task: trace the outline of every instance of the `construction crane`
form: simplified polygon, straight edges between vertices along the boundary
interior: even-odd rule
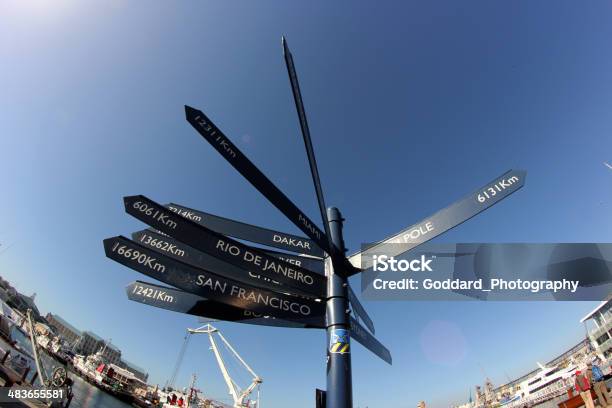
[[[258,376],[242,358],[224,337],[218,329],[208,324],[195,329],[187,329],[189,334],[207,334],[214,354],[224,379],[229,389],[229,393],[232,397],[234,402],[233,408],[242,408],[246,407],[255,408],[260,408],[260,386],[263,382],[262,378]],[[213,335],[216,334],[223,343],[232,354],[253,377],[252,381],[246,389],[242,390],[238,384],[232,379],[228,371],[225,363],[220,353]],[[250,405],[250,401],[247,399],[257,387],[257,400],[253,403],[256,405]]]
[[[189,331],[185,336],[183,344],[181,348],[170,379],[166,382],[166,386],[163,388],[169,388],[174,389],[175,385],[176,378],[180,369],[188,345],[191,338]]]

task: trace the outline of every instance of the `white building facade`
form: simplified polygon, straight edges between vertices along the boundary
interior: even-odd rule
[[[581,323],[584,323],[587,330],[589,339],[594,350],[602,359],[609,359],[612,355],[612,301],[610,299],[601,303],[592,311],[581,319]]]

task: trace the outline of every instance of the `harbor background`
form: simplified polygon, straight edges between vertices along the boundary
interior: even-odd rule
[[[437,211],[508,168],[519,167],[530,171],[525,190],[444,236],[443,242],[610,242],[611,172],[602,164],[612,153],[612,106],[611,3],[602,2],[579,5],[561,1],[556,7],[524,1],[509,4],[478,2],[467,5],[451,2],[395,4],[244,4],[239,7],[204,2],[172,6],[159,2],[145,8],[131,2],[9,1],[0,5],[0,57],[6,62],[0,82],[0,146],[3,181],[0,208],[0,273],[26,295],[36,292],[39,309],[58,314],[77,327],[111,339],[137,364],[149,369],[151,381],[163,384],[175,361],[187,327],[194,327],[196,319],[131,303],[125,297],[124,286],[141,276],[105,259],[101,241],[106,237],[143,228],[142,224],[124,215],[121,197],[142,193],[162,202],[172,201],[228,217],[292,233],[297,231],[189,129],[182,116],[185,102],[202,108],[309,215],[318,214],[310,179],[281,54],[280,34],[286,34],[296,58],[314,141],[326,141],[316,154],[328,203],[343,209],[347,246],[355,251],[365,241],[384,237]],[[424,398],[433,408],[467,400],[469,389],[483,380],[483,371],[497,384],[531,370],[535,362],[558,354],[585,337],[579,321],[596,303],[367,303],[367,308],[377,323],[377,336],[395,355],[392,368],[372,358],[358,344],[353,347],[354,406],[411,407]],[[325,339],[319,332],[223,324],[219,325],[264,379],[262,398],[267,407],[312,407],[315,387],[324,388]],[[191,372],[198,372],[202,388],[221,398],[227,393],[204,339],[191,350],[179,382],[186,385]]]
[[[75,395],[70,407],[79,408],[99,407],[118,408],[132,407],[130,405],[118,400],[112,396],[105,393],[99,389],[86,382],[77,376],[73,376],[74,380],[73,391]]]

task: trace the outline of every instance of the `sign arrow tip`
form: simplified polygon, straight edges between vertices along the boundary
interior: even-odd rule
[[[145,196],[139,195],[134,195],[132,196],[125,196],[123,197],[124,205],[126,205],[126,206],[131,202],[135,200],[141,199]]]
[[[186,117],[189,118],[200,112],[198,110],[188,105],[185,105],[185,109]]]
[[[128,298],[136,283],[137,282],[132,282],[125,287],[126,293],[128,296]]]
[[[106,256],[109,256],[112,244],[112,242],[116,240],[117,237],[111,237],[113,238],[108,238],[103,240],[103,244],[105,251]]]

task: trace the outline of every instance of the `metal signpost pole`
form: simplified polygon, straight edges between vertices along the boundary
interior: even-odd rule
[[[327,338],[328,342],[326,408],[352,408],[352,384],[350,342],[350,324],[348,312],[349,307],[348,300],[348,285],[346,274],[340,269],[342,266],[333,261],[333,267],[329,268],[328,279],[327,322]],[[339,210],[335,206],[327,209],[331,239],[334,245],[341,253],[335,258],[344,257],[345,248],[342,233],[342,226],[343,220]]]
[[[125,211],[153,228],[135,233],[132,240],[119,236],[103,240],[106,257],[172,287],[167,287],[137,281],[126,287],[129,300],[169,310],[215,319],[268,326],[327,329],[327,393],[317,392],[317,401],[325,399],[325,408],[352,408],[351,337],[387,363],[392,364],[391,352],[374,337],[374,324],[348,283],[348,278],[370,268],[371,261],[365,262],[363,250],[346,258],[342,230],[344,220],[336,207],[326,208],[321,184],[293,58],[283,36],[283,51],[323,224],[324,232],[282,192],[201,110],[185,105],[186,119],[202,137],[280,211],[304,233],[305,237],[280,232],[228,219],[174,204],[163,206],[141,195],[124,197]],[[366,248],[369,253],[387,248],[387,244],[405,244],[392,249],[393,256],[400,255],[440,235],[484,211],[524,186],[526,172],[519,170],[510,170],[466,197],[426,219]],[[248,241],[305,255],[294,255],[251,246],[241,241]],[[329,254],[325,261],[325,277],[321,275],[324,253]],[[350,316],[349,303],[355,316]]]

